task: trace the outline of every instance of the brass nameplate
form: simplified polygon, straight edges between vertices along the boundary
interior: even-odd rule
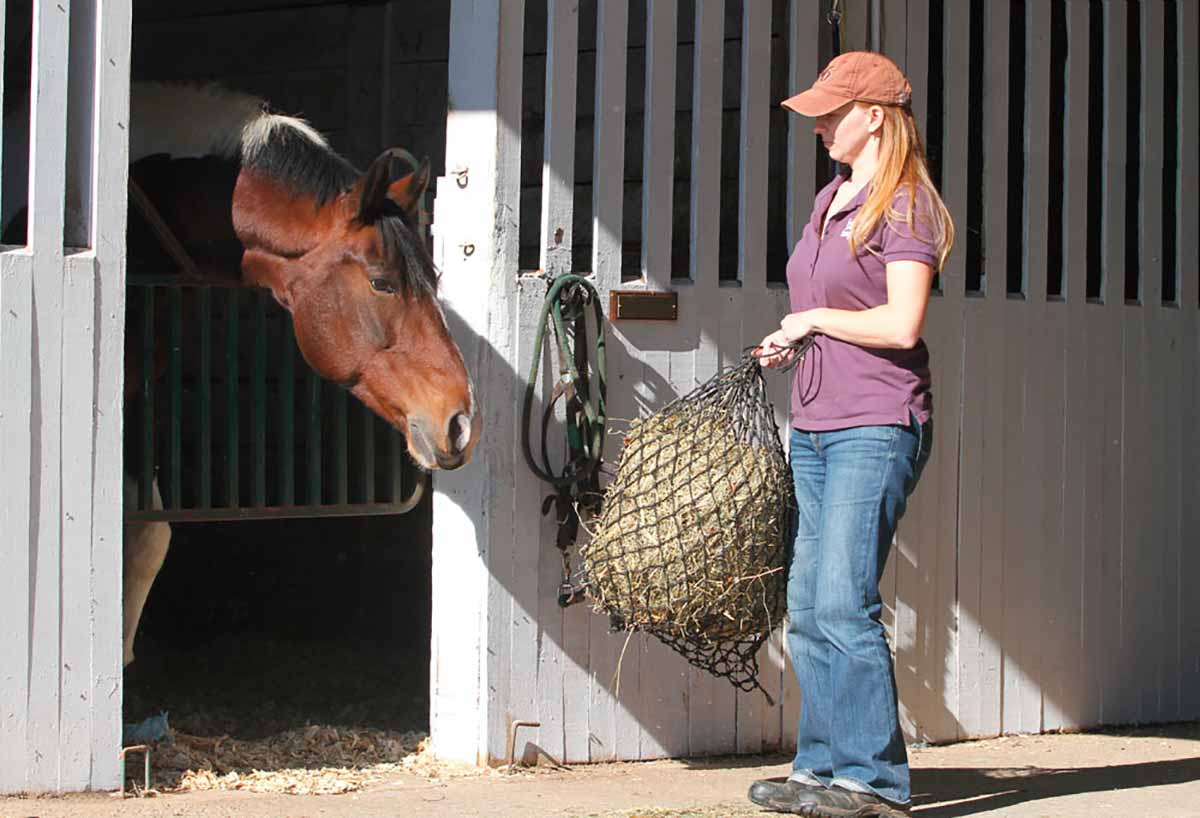
[[[618,291],[610,291],[610,320],[654,320],[673,321],[678,319],[678,301],[676,292]]]

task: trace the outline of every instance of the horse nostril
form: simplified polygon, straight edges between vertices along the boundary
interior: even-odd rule
[[[470,443],[471,435],[471,418],[464,413],[457,413],[451,419],[448,426],[447,435],[450,451],[457,454],[465,451]]]

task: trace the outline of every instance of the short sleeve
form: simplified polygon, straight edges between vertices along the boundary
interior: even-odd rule
[[[900,190],[893,201],[893,209],[903,216],[899,219],[886,221],[880,237],[880,255],[885,264],[895,261],[910,260],[927,264],[936,271],[938,267],[938,255],[933,242],[933,227],[932,210],[928,195],[921,190],[910,204],[913,209],[912,229],[903,217],[908,211],[910,206],[909,191]]]

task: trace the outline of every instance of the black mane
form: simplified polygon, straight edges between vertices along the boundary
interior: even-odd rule
[[[243,148],[242,166],[253,169],[284,183],[296,193],[312,196],[317,208],[324,206],[355,185],[362,174],[327,145],[315,141],[306,133],[285,121],[271,127],[265,139],[249,148]],[[407,295],[436,295],[437,274],[428,249],[419,232],[419,228],[397,207],[381,216],[374,221],[379,230],[383,251],[401,291]]]
[[[241,159],[243,166],[256,170],[285,183],[296,192],[313,196],[317,207],[322,207],[353,186],[360,175],[352,165],[326,145],[314,141],[309,135],[285,122],[272,126],[265,139],[250,146],[244,146]]]

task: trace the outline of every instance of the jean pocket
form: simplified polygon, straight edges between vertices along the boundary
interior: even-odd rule
[[[911,431],[916,438],[916,447],[914,457],[914,483],[918,479],[924,467],[931,455],[933,440],[933,420],[932,415],[922,424],[910,410]]]

